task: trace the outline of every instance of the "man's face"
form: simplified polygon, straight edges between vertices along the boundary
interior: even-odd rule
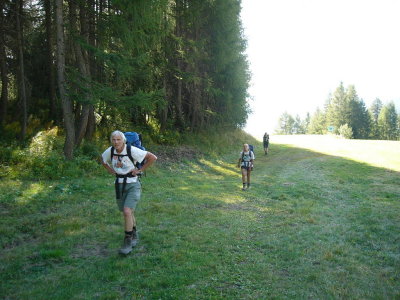
[[[121,136],[120,135],[116,135],[112,137],[112,143],[114,147],[117,151],[121,151],[123,150],[124,142]]]

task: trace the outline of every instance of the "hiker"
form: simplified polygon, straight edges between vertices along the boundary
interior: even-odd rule
[[[139,178],[140,174],[146,170],[157,158],[153,153],[128,145],[132,148],[130,154],[134,161],[133,163],[128,155],[126,140],[125,134],[120,131],[113,131],[110,139],[113,146],[105,150],[102,155],[102,164],[110,174],[116,175],[115,187],[116,193],[116,200],[119,210],[123,213],[125,234],[123,246],[118,252],[122,254],[127,254],[131,252],[133,247],[138,243],[138,236],[136,226],[136,220],[134,215],[134,211],[141,196],[141,184]],[[134,165],[137,162],[141,163],[145,161],[143,166],[139,169]]]
[[[253,151],[251,151],[249,145],[244,143],[242,152],[240,153],[240,157],[238,163],[238,167],[242,168],[241,169],[242,177],[243,188],[242,189],[243,191],[250,188],[250,176],[251,172],[253,169],[254,165],[253,165],[255,157]]]
[[[267,133],[266,131],[263,137],[263,144],[265,155],[269,154],[268,153],[269,147],[269,135]]]

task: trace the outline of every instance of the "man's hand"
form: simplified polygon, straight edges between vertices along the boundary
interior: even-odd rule
[[[131,174],[134,176],[140,175],[142,171],[139,169],[135,169],[133,170],[132,170]]]

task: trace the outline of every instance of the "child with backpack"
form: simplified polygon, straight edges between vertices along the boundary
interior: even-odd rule
[[[120,131],[114,131],[111,135],[111,139],[112,146],[105,150],[102,155],[102,163],[109,173],[116,176],[115,184],[116,200],[119,210],[123,213],[125,234],[123,245],[119,252],[121,254],[127,254],[131,252],[133,247],[138,243],[138,237],[136,227],[136,220],[134,215],[134,211],[141,196],[141,184],[137,177],[149,167],[158,158],[152,153],[133,146],[127,142],[126,136]],[[145,163],[139,167],[137,163]]]
[[[253,166],[254,160],[255,158],[254,153],[249,144],[245,144],[244,143],[242,152],[240,153],[240,157],[238,163],[238,167],[241,167],[242,179],[243,186],[242,190],[245,191],[245,190],[250,188],[250,176],[252,169],[253,171],[254,164]]]

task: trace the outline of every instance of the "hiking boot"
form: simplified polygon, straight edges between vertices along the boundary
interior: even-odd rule
[[[131,244],[132,247],[135,247],[138,243],[139,239],[138,234],[135,229],[133,232]]]
[[[123,245],[121,249],[119,249],[119,253],[122,254],[126,255],[130,253],[132,250],[132,237],[129,236],[125,236]]]

